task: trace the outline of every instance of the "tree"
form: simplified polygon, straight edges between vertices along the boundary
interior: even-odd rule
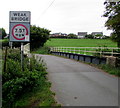
[[[108,17],[108,19],[105,24],[105,25],[107,28],[108,29],[113,30],[113,32],[111,34],[111,39],[116,42],[117,42],[117,46],[120,47],[120,1],[118,2],[111,2],[108,1],[104,2],[105,7],[106,5],[106,10],[103,16],[106,17]]]
[[[101,39],[103,35],[101,34],[97,34],[96,33],[95,38]]]
[[[93,39],[95,37],[93,35],[89,34],[84,37],[86,38]]]
[[[7,34],[4,28],[1,28],[0,31],[2,33],[2,37],[0,37],[0,39],[3,39]]]
[[[76,34],[70,33],[69,35],[68,33],[68,38],[77,38]]]
[[[34,26],[36,25],[31,25],[30,32],[31,35],[30,36],[31,49],[33,49],[38,48],[43,46],[45,42],[49,39],[50,31],[46,29],[38,27]]]

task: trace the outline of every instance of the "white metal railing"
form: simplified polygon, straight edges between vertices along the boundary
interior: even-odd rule
[[[108,54],[113,56],[113,55],[117,54],[115,55],[120,54],[120,48],[114,47],[50,47],[50,51],[57,52],[62,52],[73,53],[77,54],[92,55],[100,53],[99,54],[99,55],[103,55],[104,53],[104,55]]]
[[[30,52],[30,43],[29,43],[25,45],[24,46],[24,54],[28,55]]]

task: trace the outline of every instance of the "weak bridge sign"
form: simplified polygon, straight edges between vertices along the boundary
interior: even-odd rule
[[[31,15],[30,11],[10,11],[10,15],[9,13],[10,17],[9,16],[10,27],[10,41],[13,42],[29,42],[30,40],[30,25]]]

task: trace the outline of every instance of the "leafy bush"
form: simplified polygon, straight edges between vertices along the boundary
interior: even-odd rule
[[[6,39],[5,38],[2,42],[2,47],[9,46],[9,41]]]
[[[10,108],[14,107],[14,105],[17,99],[18,99],[27,92],[30,91],[35,88],[39,85],[41,88],[44,83],[46,78],[46,74],[47,74],[45,70],[47,68],[44,65],[42,59],[41,61],[40,59],[38,64],[34,58],[25,58],[24,61],[24,72],[21,71],[20,58],[19,50],[9,50],[8,53],[7,61],[6,66],[6,72],[3,71],[3,81],[2,86],[3,98],[3,108]]]
[[[0,28],[0,32],[2,32],[2,37],[0,37],[0,40],[2,38],[3,39],[7,34],[4,28]]]
[[[17,49],[12,50],[14,49],[9,49],[8,51],[8,55],[7,55],[9,59],[11,59],[15,61],[19,61],[19,63],[21,59],[20,56],[21,56],[20,53],[20,49],[16,48]]]
[[[37,28],[34,24],[32,27],[31,25],[30,31],[31,35],[29,36],[31,36],[30,41],[31,42],[30,46],[31,44],[30,48],[33,50],[40,47],[44,45],[45,42],[49,39],[50,31],[46,29],[38,27]]]

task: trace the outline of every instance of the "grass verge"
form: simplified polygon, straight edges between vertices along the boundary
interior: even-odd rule
[[[15,107],[20,107],[31,108],[35,108],[33,107],[38,108],[42,106],[46,107],[55,106],[60,106],[60,104],[57,104],[57,103],[54,98],[55,93],[54,93],[50,90],[51,84],[51,83],[46,81],[44,84],[44,88],[43,86],[41,90],[41,87],[38,87],[31,92],[28,93],[23,96],[22,95],[22,99],[21,97],[17,102],[16,100]]]
[[[97,66],[99,67],[99,68],[110,74],[120,77],[120,67],[113,67],[109,65],[105,64],[104,65],[102,64]]]
[[[92,66],[102,70],[107,73],[113,75],[118,76],[116,77],[120,77],[120,67],[114,67],[106,64],[102,64],[96,65],[97,64],[88,63],[81,61],[79,62],[81,62]]]
[[[35,54],[33,53],[38,54],[49,54],[50,49],[48,48],[50,47],[44,46],[43,47],[36,49],[35,50],[31,52],[31,53]]]

